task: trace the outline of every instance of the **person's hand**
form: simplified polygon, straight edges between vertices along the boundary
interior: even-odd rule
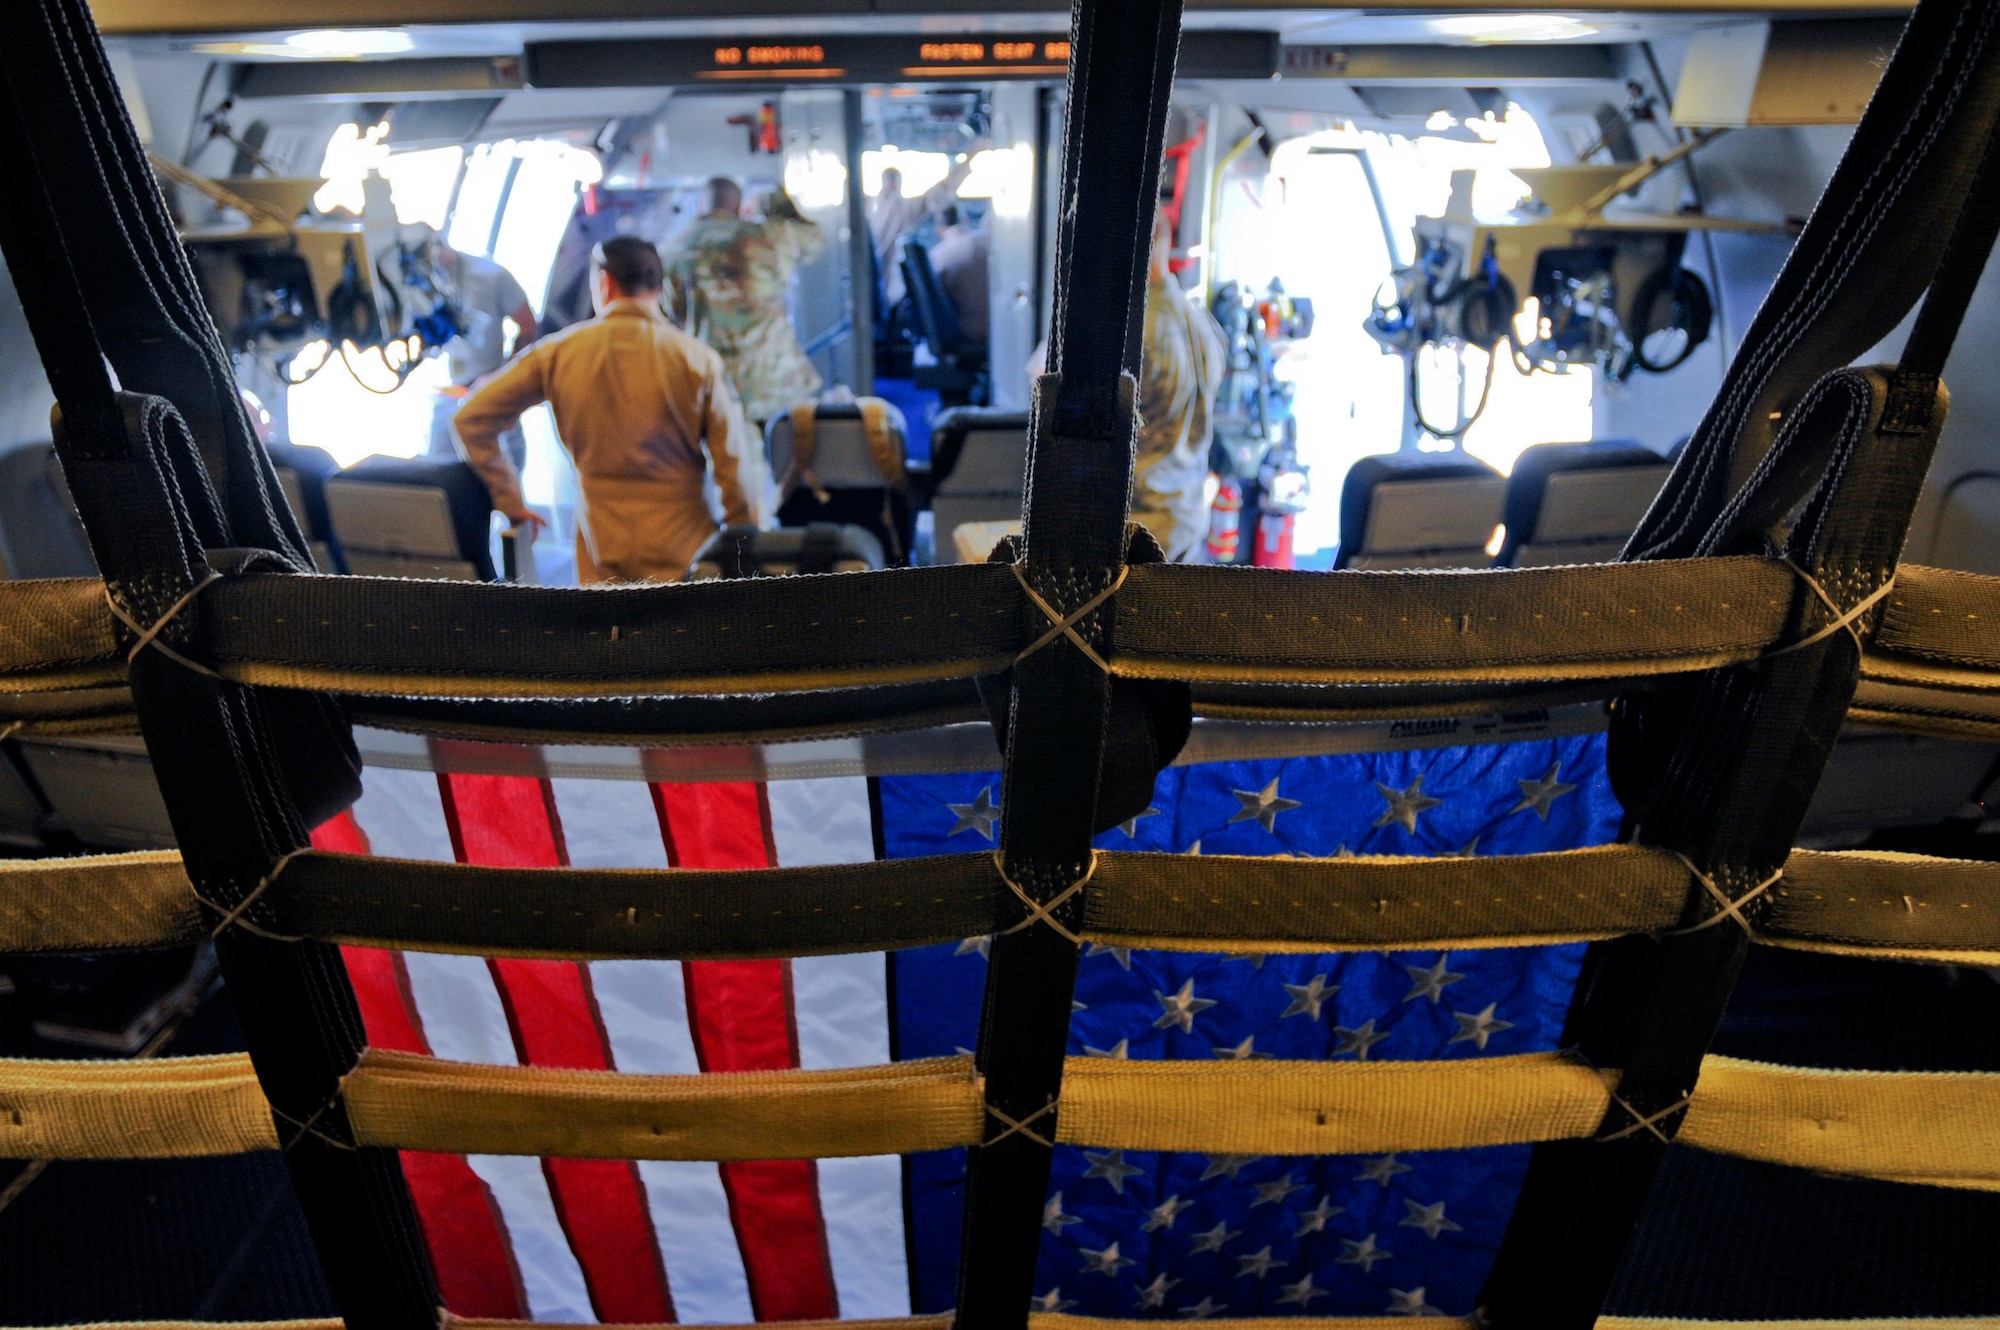
[[[531,541],[548,530],[548,522],[533,511],[524,509],[520,514],[508,514],[510,521],[516,530],[525,532]]]

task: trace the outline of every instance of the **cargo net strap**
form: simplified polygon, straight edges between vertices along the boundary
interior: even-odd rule
[[[371,1048],[342,1082],[342,1100],[357,1146],[548,1157],[722,1161],[904,1154],[980,1144],[987,1105],[970,1057],[941,1058],[834,1071],[780,1071],[661,1076],[461,1063]],[[1615,1100],[1619,1076],[1559,1052],[1441,1062],[1153,1062],[1070,1058],[1052,1140],[1093,1148],[1251,1155],[1314,1156],[1460,1149],[1592,1137]],[[1847,1071],[1789,1067],[1710,1055],[1676,1139],[1714,1153],[1843,1175],[1947,1187],[2000,1190],[2000,1073]],[[246,1054],[129,1063],[0,1060],[0,1158],[181,1158],[278,1148],[280,1139]]]
[[[1847,1320],[1722,1321],[1645,1317],[1607,1316],[1596,1319],[1596,1330],[1996,1330],[2000,1317],[1907,1318],[1870,1318]],[[1475,1321],[1451,1317],[1359,1317],[1208,1318],[1203,1324],[1223,1330],[1477,1330]],[[329,1319],[253,1322],[147,1321],[97,1322],[91,1330],[345,1330],[343,1320]],[[951,1330],[955,1317],[950,1313],[888,1318],[800,1321],[787,1323],[794,1330]],[[1032,1312],[1026,1320],[1032,1330],[1141,1330],[1159,1322],[1075,1316],[1067,1313]],[[441,1330],[580,1330],[584,1323],[536,1322],[458,1316],[447,1311],[440,1318]],[[751,1330],[751,1324],[709,1326],[709,1330]]]
[[[1065,901],[1026,903],[991,856],[953,855],[801,868],[734,870],[506,869],[306,851],[287,856],[215,924],[207,923],[175,852],[0,862],[0,954],[89,953],[184,944],[233,928],[284,938],[499,957],[741,959],[908,948],[1023,929]],[[2000,864],[1875,851],[1794,851],[1781,872],[1744,897],[1688,924],[1690,882],[1706,878],[1678,854],[1636,844],[1470,859],[1355,857],[1315,860],[1099,851],[1092,864],[1086,908],[1069,935],[1099,945],[1198,951],[1304,952],[1458,949],[1564,943],[1709,926],[1729,918],[1765,945],[1951,964],[2000,965]]]

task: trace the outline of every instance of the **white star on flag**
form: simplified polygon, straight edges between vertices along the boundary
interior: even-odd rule
[[[998,806],[991,802],[991,786],[982,789],[973,803],[961,805],[947,804],[947,808],[958,820],[947,834],[948,838],[968,831],[976,831],[989,842],[995,839],[993,829],[1001,814]]]
[[[1303,807],[1302,802],[1278,796],[1278,780],[1274,778],[1261,792],[1232,790],[1232,794],[1239,800],[1240,808],[1229,820],[1229,824],[1252,820],[1257,821],[1267,833],[1275,835],[1275,820],[1280,813]]]
[[[1539,780],[1516,779],[1522,795],[1521,801],[1509,810],[1509,815],[1531,809],[1542,822],[1547,822],[1554,800],[1578,788],[1573,784],[1561,783],[1558,778],[1561,764],[1558,759]]]
[[[1419,814],[1441,805],[1442,801],[1422,793],[1423,775],[1419,774],[1406,789],[1399,790],[1377,781],[1375,786],[1388,803],[1373,825],[1377,829],[1399,823],[1412,835],[1416,834]]]
[[[1219,1004],[1214,1000],[1194,996],[1194,979],[1188,978],[1177,993],[1171,996],[1156,990],[1154,994],[1164,1012],[1153,1024],[1153,1028],[1162,1030],[1177,1027],[1184,1033],[1192,1033],[1194,1016]]]

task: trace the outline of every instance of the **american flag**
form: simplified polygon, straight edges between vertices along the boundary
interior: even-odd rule
[[[448,1305],[458,1314],[578,1322],[708,1322],[892,1316],[949,1309],[954,1295],[965,1162],[962,1150],[920,1156],[724,1164],[405,1155],[404,1164]],[[1469,1312],[1526,1168],[1526,1146],[1364,1158],[1251,1158],[1059,1148],[1049,1189],[1035,1307],[1125,1318]],[[986,938],[911,951],[749,962],[552,962],[347,949],[372,1044],[467,1061],[659,1073],[858,1066],[969,1051],[976,1037]],[[447,773],[370,766],[361,802],[315,836],[322,848],[493,865],[722,868],[820,864],[993,849],[1003,813],[999,772],[674,782]],[[1427,1059],[1490,1056],[1556,1048],[1581,947],[1267,957],[1091,947],[1082,961],[1070,1038],[1072,1056],[1143,1058]],[[1196,763],[1163,772],[1148,810],[1098,839],[1100,847],[1211,854],[1511,854],[1605,843],[1621,816],[1605,774],[1601,735],[1423,750]]]

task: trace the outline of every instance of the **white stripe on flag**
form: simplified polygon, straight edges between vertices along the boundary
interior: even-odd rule
[[[583,1274],[557,1216],[540,1160],[530,1157],[468,1155],[470,1166],[491,1188],[521,1275],[532,1317],[543,1321],[590,1322],[595,1320]],[[518,1061],[506,1015],[485,959],[476,957],[407,951],[405,958],[414,1002],[434,1055],[450,1060],[510,1066]]]
[[[404,953],[412,995],[433,1055],[448,1060],[506,1066],[517,1065],[518,1059],[508,1021],[485,958],[413,951]]]
[[[909,1316],[911,1308],[901,1196],[902,1158],[893,1155],[819,1160],[817,1165],[818,1183],[841,1315],[848,1319]]]
[[[515,1255],[533,1320],[573,1323],[596,1323],[584,1277],[557,1217],[540,1159],[520,1156],[470,1155],[467,1162],[492,1191]]]
[[[719,1173],[714,1163],[645,1161],[638,1163],[677,1314],[682,1323],[746,1323],[753,1320],[745,1269]],[[591,964],[592,985],[617,1070],[642,1074],[699,1074],[699,1066],[687,1018],[682,965],[669,961],[610,961]]]
[[[352,809],[357,822],[369,839],[372,854],[383,857],[451,861],[454,857],[435,773],[378,767],[365,767],[363,773],[363,793]]]
[[[550,780],[571,864],[580,868],[665,868],[669,866],[648,784],[632,780],[555,778]]]
[[[600,961],[590,964],[592,986],[616,1068],[620,1072],[644,1074],[697,1074],[700,1069],[688,1023],[684,977],[679,961]]]
[[[717,1165],[704,1162],[640,1161],[637,1166],[644,1182],[678,1320],[683,1323],[740,1324],[754,1321],[743,1262]]]
[[[843,1318],[904,1316],[910,1313],[899,1157],[885,1156],[818,1161],[819,1190],[829,1254]],[[876,1065],[889,1061],[886,959],[880,951],[856,954],[797,958],[792,963],[794,1008],[801,1067],[815,1069]],[[772,781],[767,787],[778,864],[789,866],[873,861],[874,843],[865,777]]]
[[[773,781],[766,784],[777,862],[784,867],[872,861],[875,857],[866,779],[859,776],[816,779]]]

